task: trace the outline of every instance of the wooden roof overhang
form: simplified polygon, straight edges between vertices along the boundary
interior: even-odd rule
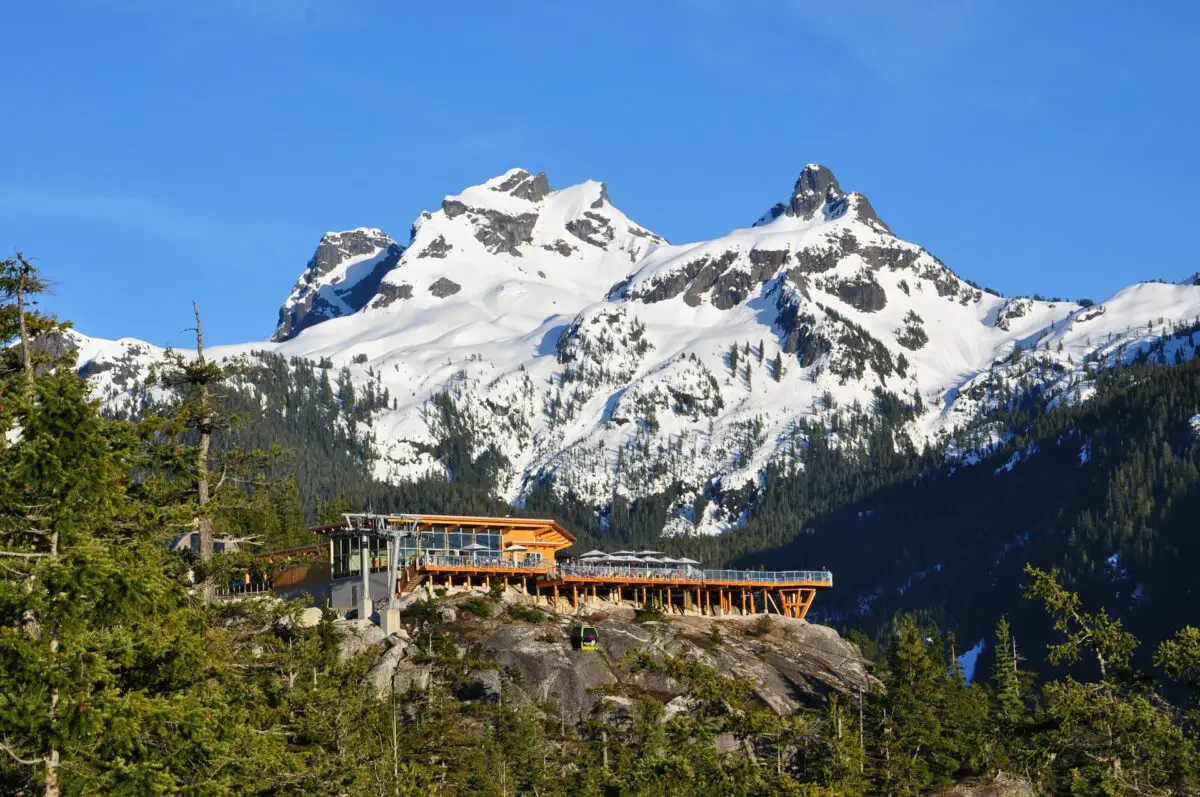
[[[399,530],[422,532],[428,531],[475,533],[488,531],[500,533],[507,543],[515,542],[559,549],[568,547],[575,542],[575,536],[558,522],[548,519],[422,514],[398,514],[378,516],[351,515],[350,519],[313,528],[314,533],[334,536],[355,535],[363,533],[379,533],[380,529],[359,527],[350,523],[359,518],[369,518],[382,520],[384,534]]]

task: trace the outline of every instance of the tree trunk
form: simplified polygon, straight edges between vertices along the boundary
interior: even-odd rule
[[[45,773],[44,792],[44,797],[59,797],[61,793],[59,778],[60,752],[51,740],[48,746],[47,753],[44,759],[44,769]],[[57,689],[51,690],[49,711],[50,715],[52,734],[57,732],[59,721],[58,713],[59,695]],[[58,531],[53,531],[50,536],[50,557],[58,557]],[[51,632],[50,647],[52,656],[57,656],[59,645],[58,632],[55,628]]]
[[[33,267],[19,254],[20,272],[17,282],[17,297],[19,332],[26,386],[27,398],[31,398],[34,392],[35,385],[28,331],[26,322],[25,309],[25,294],[27,279]]]
[[[210,489],[208,465],[214,418],[207,381],[201,380],[198,386],[198,404],[200,416],[198,420],[198,430],[200,437],[196,461],[198,503],[201,508],[197,523],[197,531],[199,535],[199,555],[201,562],[207,563],[213,558],[214,548],[212,519],[204,516],[204,508],[210,501]],[[201,318],[197,304],[192,302],[196,321],[196,340],[197,362],[201,367],[205,364]],[[207,576],[200,586],[202,598],[207,601],[215,597],[215,586]]]

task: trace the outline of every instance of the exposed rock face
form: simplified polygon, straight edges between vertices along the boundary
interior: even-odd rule
[[[445,258],[453,248],[446,240],[444,236],[439,235],[428,245],[417,254],[417,258],[422,258],[429,257],[441,259]]]
[[[1033,797],[1037,793],[1028,779],[1001,772],[991,779],[959,784],[947,790],[938,792],[930,797]]]
[[[344,663],[354,656],[364,651],[381,647],[384,641],[383,631],[368,619],[354,619],[338,622],[335,627],[339,638],[338,645],[339,662]]]
[[[443,298],[458,293],[461,289],[460,285],[443,276],[429,286],[430,293],[439,298]]]
[[[410,299],[413,294],[412,286],[407,284],[395,285],[385,283],[380,286],[375,299],[375,306],[382,307],[386,307],[398,300]]]
[[[812,313],[805,311],[796,300],[787,300],[782,303],[777,322],[786,334],[782,348],[784,353],[795,354],[801,367],[808,367],[825,355],[832,351],[833,345],[829,337],[818,331],[816,319]]]
[[[605,248],[613,239],[614,233],[608,219],[601,215],[587,210],[582,219],[574,219],[567,222],[566,227],[567,231],[584,242],[600,248]]]
[[[535,176],[521,170],[517,170],[503,182],[492,189],[497,191],[506,192],[514,196],[534,202],[539,201],[547,196],[551,191],[545,172],[540,172]]]
[[[1020,297],[1015,297],[1007,301],[998,310],[994,326],[1006,331],[1010,330],[1012,321],[1028,315],[1032,308],[1032,300]]]
[[[565,257],[579,250],[562,239],[557,239],[551,244],[544,244],[543,248],[549,251],[555,252]]]
[[[795,183],[792,195],[788,202],[775,205],[757,222],[756,226],[768,223],[782,216],[786,216],[809,220],[820,216],[827,220],[840,218],[853,208],[853,217],[883,231],[889,231],[886,224],[878,217],[867,198],[857,193],[847,194],[843,192],[836,178],[828,168],[819,164],[809,164],[804,169]]]
[[[851,279],[838,281],[834,287],[833,293],[844,302],[862,312],[876,312],[884,308],[887,303],[886,292],[870,273],[862,273]]]
[[[574,650],[569,639],[577,618],[548,615],[549,623],[531,624],[502,617],[481,618],[465,613],[446,613],[441,630],[452,635],[461,651],[488,664],[470,670],[457,696],[466,700],[516,700],[551,706],[564,718],[578,722],[587,719],[598,708],[620,712],[619,700],[606,695],[646,691],[673,705],[676,712],[686,710],[686,700],[676,699],[685,691],[682,685],[655,675],[631,674],[621,666],[625,655],[640,650],[657,657],[672,656],[698,661],[717,670],[720,674],[753,684],[755,698],[778,713],[790,713],[805,705],[816,705],[829,692],[853,693],[874,683],[859,650],[830,628],[772,615],[770,631],[758,637],[751,634],[756,617],[671,617],[668,622],[634,623],[630,608],[604,604],[606,611],[592,611],[589,620],[599,631],[600,647],[595,653]],[[380,639],[360,644],[359,650],[374,645],[382,650],[366,680],[382,694],[387,694],[395,671],[398,689],[423,688],[429,677],[428,665],[414,659],[418,649],[399,642],[382,652],[387,643]],[[438,612],[454,611],[451,605],[442,605]],[[503,612],[503,605],[494,604],[496,612]]]
[[[277,341],[289,340],[303,329],[326,320],[355,312],[363,307],[372,299],[385,275],[397,265],[405,249],[379,229],[360,228],[351,231],[326,233],[321,239],[313,256],[280,311],[276,330],[271,339]]]

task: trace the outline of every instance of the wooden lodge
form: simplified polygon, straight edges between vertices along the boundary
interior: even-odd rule
[[[665,610],[711,614],[774,613],[803,620],[819,590],[833,586],[829,571],[703,570],[695,560],[671,558],[654,551],[605,553],[596,550],[567,560],[561,553],[576,542],[573,534],[556,521],[543,519],[416,514],[347,514],[344,521],[313,529],[326,538],[320,548],[293,549],[311,554],[320,551],[320,557],[281,573],[275,580],[277,594],[282,586],[289,595],[307,590],[316,603],[342,610],[357,608],[360,616],[371,616],[385,603],[427,583],[432,588],[487,587],[498,581],[549,601],[555,607],[578,607],[589,599],[628,602],[638,606],[658,605]],[[290,551],[260,554],[264,558],[288,556]]]

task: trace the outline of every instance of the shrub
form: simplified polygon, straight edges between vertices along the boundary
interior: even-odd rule
[[[499,599],[505,594],[506,586],[503,581],[498,580],[494,580],[490,583],[488,592],[489,596],[494,599]]]
[[[759,616],[747,631],[748,635],[756,637],[768,634],[772,631],[774,624],[769,615],[765,614]]]
[[[491,617],[491,605],[487,600],[480,598],[473,598],[464,601],[459,604],[459,608],[463,611],[479,617]]]
[[[663,607],[659,602],[655,601],[636,609],[634,621],[638,623],[662,621],[665,620],[665,613]]]
[[[536,608],[522,604],[515,604],[509,608],[509,615],[513,620],[521,622],[527,622],[533,624],[539,624],[546,619],[544,614]]]

